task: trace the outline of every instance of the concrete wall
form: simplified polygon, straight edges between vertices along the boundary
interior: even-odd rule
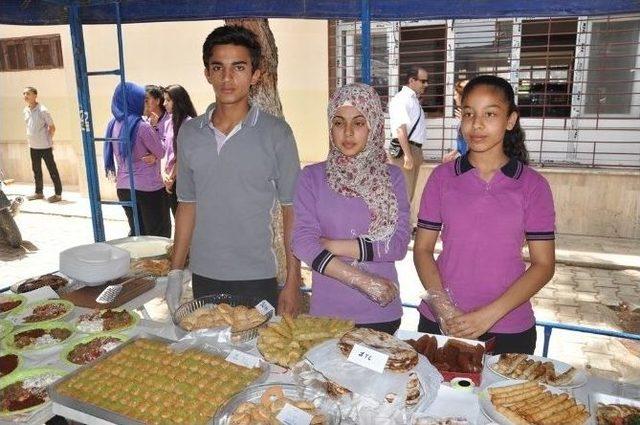
[[[77,186],[82,192],[87,193],[83,151],[81,143],[74,66],[69,31],[67,26],[16,26],[0,25],[0,38],[53,34],[60,34],[62,47],[64,68],[52,70],[0,72],[0,160],[0,164],[9,176],[20,181],[32,181],[32,176],[28,150],[24,140],[25,128],[21,112],[24,106],[21,94],[24,85],[35,86],[39,91],[39,101],[47,106],[51,112],[57,127],[54,152],[64,185]],[[327,156],[327,140],[326,109],[328,98],[327,84],[328,78],[327,21],[317,20],[297,20],[269,19],[279,53],[279,75],[278,88],[285,116],[294,131],[302,161],[320,161]],[[213,90],[204,77],[201,55],[202,43],[210,31],[224,23],[220,21],[196,21],[123,25],[123,31],[127,80],[142,84],[153,83],[163,85],[175,83],[183,85],[189,92],[198,112],[202,112],[214,99]],[[91,25],[84,28],[88,70],[113,69],[117,67],[117,50],[115,25]],[[91,77],[90,84],[93,127],[97,137],[101,137],[110,117],[110,99],[119,77]],[[100,183],[103,199],[109,199],[115,196],[114,184],[103,178]],[[102,143],[97,143],[99,174],[102,175]],[[45,171],[45,183],[50,181]]]
[[[640,239],[640,171],[611,170],[561,169],[537,168],[549,182],[553,193],[556,212],[556,229],[557,233]],[[412,212],[415,218],[419,207],[420,197],[427,179],[431,172],[438,164],[426,163],[421,168],[412,205]]]

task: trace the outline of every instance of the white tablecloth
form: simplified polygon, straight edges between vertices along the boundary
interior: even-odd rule
[[[436,400],[427,411],[430,415],[439,416],[465,416],[473,422],[482,425],[493,422],[482,414],[479,404],[477,393],[487,386],[504,379],[485,368],[482,378],[482,386],[473,393],[466,393],[451,389],[447,384],[443,384]],[[130,335],[146,333],[169,339],[176,339],[175,328],[167,317],[164,321],[152,320],[145,308],[145,304],[150,303],[159,304],[163,295],[166,284],[166,279],[158,279],[156,287],[150,291],[127,303],[124,308],[137,311],[142,317],[137,327],[129,332]],[[110,423],[79,411],[72,409],[57,403],[53,403],[30,417],[26,423],[35,425],[43,423],[55,414],[83,423],[101,425]],[[590,376],[586,385],[569,391],[577,400],[588,406],[589,394],[599,392],[617,395],[619,391],[619,383],[612,381]],[[37,355],[25,356],[25,367],[48,366],[57,367],[69,370],[74,369],[61,361],[59,351],[53,353],[49,352],[45,355]],[[292,379],[290,373],[283,373],[284,369],[273,365],[271,374],[267,382],[274,382],[290,383]],[[72,320],[78,316],[90,310],[82,308],[76,308],[71,316],[66,320]],[[416,336],[416,332],[399,331],[398,336],[403,339],[411,338]],[[7,425],[14,422],[0,420],[0,425]],[[260,355],[255,347],[250,352],[255,355]]]

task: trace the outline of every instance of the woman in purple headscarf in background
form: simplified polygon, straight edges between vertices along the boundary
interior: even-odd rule
[[[168,206],[164,193],[164,186],[160,170],[160,159],[164,154],[164,148],[156,132],[141,116],[144,110],[145,88],[126,81],[123,91],[122,84],[118,84],[112,98],[111,109],[113,116],[107,127],[105,138],[120,138],[124,128],[129,129],[130,151],[124,143],[125,140],[105,142],[104,149],[104,166],[108,177],[115,175],[118,199],[122,201],[129,201],[131,197],[129,171],[127,160],[130,152],[140,228],[140,234],[171,237],[171,225]],[[130,226],[130,236],[135,234],[132,208],[123,206]],[[124,108],[126,104],[126,121]]]

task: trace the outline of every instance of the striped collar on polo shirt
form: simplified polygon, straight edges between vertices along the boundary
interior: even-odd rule
[[[257,105],[251,105],[249,110],[247,114],[240,124],[241,124],[241,127],[245,125],[252,126],[252,127],[256,125],[259,117],[260,109]],[[207,109],[205,113],[206,120],[203,120],[200,124],[200,128],[203,128],[206,124],[212,129],[214,128],[211,122],[212,115],[215,109],[216,104],[212,103]]]
[[[522,174],[523,168],[523,163],[516,158],[512,157],[508,162],[508,163],[501,167],[501,172],[506,176],[513,179],[518,180]],[[470,162],[467,154],[464,155],[457,158],[456,157],[454,169],[457,176],[459,176],[474,168]]]

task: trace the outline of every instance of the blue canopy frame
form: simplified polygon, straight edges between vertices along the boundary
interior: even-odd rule
[[[241,1],[219,0],[39,0],[3,0],[0,9],[0,24],[31,25],[70,25],[77,85],[83,143],[95,241],[105,240],[101,204],[100,200],[95,153],[95,141],[106,141],[93,136],[88,79],[89,75],[119,75],[124,82],[124,60],[122,54],[121,23],[134,23],[239,18],[349,19],[360,20],[362,25],[362,81],[370,83],[370,26],[372,20],[405,20],[559,16],[594,16],[640,12],[640,0],[522,0],[518,1],[508,0],[263,0]],[[83,24],[117,24],[120,68],[116,70],[92,72],[87,71],[82,28]],[[640,340],[640,335],[551,322],[538,321],[536,325],[544,327],[544,342],[543,355],[547,355],[552,330],[556,328],[629,339]],[[417,307],[406,303],[407,307]]]

